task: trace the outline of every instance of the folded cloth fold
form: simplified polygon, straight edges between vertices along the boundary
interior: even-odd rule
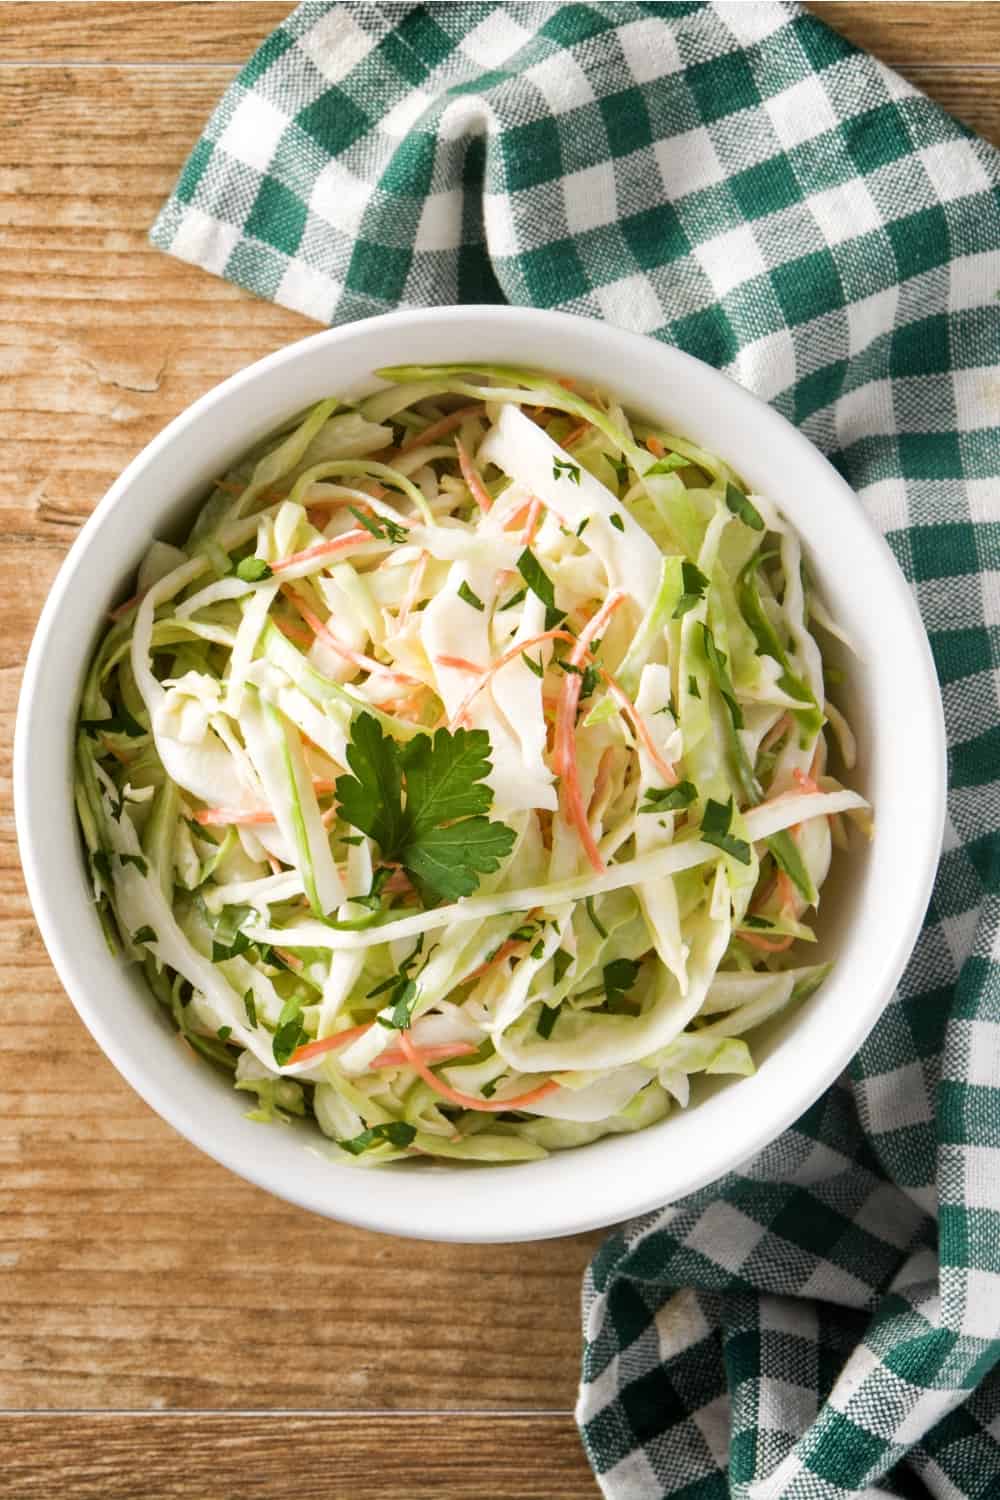
[[[616,1500],[833,1500],[848,1494],[985,1498],[1000,1489],[1000,1072],[1000,486],[1000,157],[892,72],[794,5],[777,4],[359,3],[301,5],[261,46],[213,113],[152,233],[161,248],[319,320],[337,323],[393,308],[459,301],[499,301],[555,307],[643,331],[710,361],[777,406],[833,459],[887,537],[923,611],[942,685],[950,747],[949,821],[940,872],[925,926],[898,992],[844,1079],[767,1151],[723,1182],[614,1233],[594,1260],[584,1289],[585,1345],[578,1422],[602,1490]]]

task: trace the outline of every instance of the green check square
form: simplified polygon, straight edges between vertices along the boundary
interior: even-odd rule
[[[856,54],[856,48],[837,32],[809,14],[800,14],[795,17],[792,23],[796,37],[811,66],[817,73]]]
[[[529,299],[540,306],[549,307],[586,295],[591,285],[580,259],[574,240],[566,238],[537,248],[521,257],[520,266]]]
[[[958,434],[952,431],[920,433],[899,433],[898,446],[901,472],[907,479],[936,479],[961,478],[963,470]]]
[[[956,522],[940,524],[912,526],[910,530],[911,553],[914,579],[918,582],[945,576],[959,576],[978,571],[979,564],[974,527],[969,523]]]
[[[295,43],[291,35],[279,28],[265,40],[239,74],[238,83],[250,90],[260,79]]]
[[[638,86],[600,98],[599,109],[604,122],[611,156],[615,158],[627,155],[651,144],[652,132],[642,89]]]
[[[892,1444],[875,1435],[835,1410],[829,1410],[824,1424],[813,1429],[818,1436],[804,1458],[808,1469],[845,1492],[862,1490],[868,1476],[877,1470],[880,1461]]]
[[[824,366],[796,383],[794,390],[793,420],[800,424],[819,410],[832,404],[841,393],[849,362],[845,358]]]
[[[500,137],[497,150],[507,191],[514,192],[557,179],[562,172],[562,157],[559,126],[551,116],[511,128]]]
[[[398,196],[423,197],[429,192],[433,173],[436,153],[436,137],[414,130],[400,141],[379,181],[379,186],[383,191]]]
[[[745,218],[753,220],[781,210],[796,202],[801,201],[802,191],[786,155],[777,155],[729,178],[729,186]]]
[[[909,155],[913,149],[913,143],[907,131],[903,117],[894,103],[888,103],[845,120],[841,127],[841,133],[850,155],[862,175],[868,175],[889,163]]]
[[[275,178],[266,174],[262,180],[245,226],[247,236],[258,239],[289,256],[294,255],[300,245],[308,211],[306,203]]]
[[[196,145],[185,164],[175,190],[175,195],[183,204],[191,203],[198,185],[214,153],[214,145],[204,136]]]
[[[455,46],[446,32],[438,25],[425,6],[419,4],[403,14],[394,31],[390,32],[380,44],[381,54],[406,81],[414,86],[421,84],[428,74],[448,57]]]
[[[718,368],[723,368],[735,358],[739,345],[735,330],[720,306],[716,305],[677,320],[670,325],[671,341],[684,351]]]
[[[687,67],[685,76],[703,122],[707,124],[740,110],[760,106],[761,100],[747,57],[742,51],[732,51],[707,61]]]
[[[771,274],[775,292],[786,320],[792,326],[811,320],[842,306],[844,302],[844,292],[836,262],[830,250],[823,249],[775,267]]]
[[[300,111],[296,117],[296,123],[312,138],[325,154],[331,157],[340,156],[372,128],[372,122],[367,113],[359,107],[349,95],[337,87],[330,87],[317,99]]]
[[[949,785],[956,789],[970,786],[985,785],[1000,778],[1000,725],[954,746],[949,753],[950,767]]]
[[[601,14],[594,6],[581,4],[563,4],[541,26],[538,35],[568,49],[598,36],[615,25],[614,19]]]
[[[948,317],[942,313],[906,324],[896,329],[891,336],[889,351],[889,372],[894,378],[947,372],[951,367]]]
[[[659,1437],[671,1427],[684,1420],[688,1413],[675,1389],[661,1367],[657,1365],[636,1380],[629,1381],[621,1392],[620,1401],[630,1426],[638,1441],[643,1442]]]
[[[407,247],[392,247],[359,238],[354,244],[346,278],[347,287],[354,293],[387,302],[397,301],[402,294],[412,259],[412,250]]]
[[[644,269],[653,269],[688,254],[692,248],[673,205],[666,201],[656,206],[622,219],[619,227],[638,265]]]
[[[900,279],[904,280],[948,263],[951,251],[947,220],[943,208],[936,206],[887,223],[886,229],[894,250]]]

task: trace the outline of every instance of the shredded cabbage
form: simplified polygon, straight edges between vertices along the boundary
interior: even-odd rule
[[[205,497],[185,547],[155,541],[139,568],[137,597],[105,634],[83,686],[75,753],[76,801],[94,898],[108,939],[138,963],[187,1042],[255,1098],[254,1120],[313,1120],[335,1161],[370,1167],[422,1157],[509,1164],[652,1124],[688,1102],[695,1076],[752,1073],[754,1028],[816,990],[830,966],[802,960],[834,852],[848,844],[843,812],[870,835],[868,804],[829,770],[828,755],[849,775],[856,745],[810,623],[850,646],[810,583],[796,535],[766,497],[750,494],[725,460],[628,414],[605,395],[536,371],[483,365],[381,370],[384,387],[356,405],[325,399],[241,461]]]

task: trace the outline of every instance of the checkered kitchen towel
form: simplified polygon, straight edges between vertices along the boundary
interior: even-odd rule
[[[922,608],[942,683],[950,742],[950,814],[944,858],[926,925],[898,993],[845,1077],[793,1129],[738,1175],[613,1234],[593,1263],[585,1289],[586,1343],[578,1414],[586,1448],[605,1493],[618,1499],[828,1500],[845,1494],[1000,1498],[1000,1246],[1000,430],[1000,255],[1000,157],[896,76],[795,6],[774,4],[348,4],[303,4],[262,46],[220,103],[152,234],[158,246],[323,321],[339,322],[401,306],[476,300],[558,307],[647,332],[721,366],[797,422],[845,473],[888,538]],[[926,24],[950,25],[940,5]]]

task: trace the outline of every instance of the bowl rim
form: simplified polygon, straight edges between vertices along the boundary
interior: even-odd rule
[[[939,857],[946,807],[946,739],[942,706],[933,659],[916,602],[888,546],[849,487],[820,451],[775,409],[719,371],[680,350],[647,337],[570,314],[509,306],[464,306],[399,311],[318,332],[280,348],[217,384],[172,419],[130,462],[106,492],[76,537],[48,592],[28,653],[17,709],[13,764],[15,821],[23,873],[39,929],[60,980],[85,1025],[111,1062],[145,1101],[197,1148],[264,1190],[297,1205],[356,1226],[407,1237],[468,1242],[524,1241],[588,1231],[662,1206],[664,1188],[612,1192],[596,1210],[543,1202],[533,1223],[509,1228],[499,1213],[431,1227],[417,1222],[405,1193],[401,1211],[390,1194],[355,1194],[349,1203],[333,1193],[331,1203],[304,1184],[279,1179],[263,1158],[207,1137],[195,1114],[157,1082],[154,1070],[121,1043],[72,952],[54,895],[46,880],[41,805],[30,770],[34,738],[45,731],[38,721],[45,694],[43,666],[46,651],[94,538],[160,455],[235,393],[270,377],[316,350],[367,337],[388,327],[445,330],[476,321],[486,330],[520,320],[557,343],[560,333],[578,337],[581,323],[638,359],[658,359],[725,387],[729,406],[752,417],[764,443],[772,441],[816,473],[830,494],[839,493],[883,556],[879,579],[906,630],[926,692],[923,704],[924,760],[935,772],[928,781],[924,816],[929,831],[916,866],[908,870],[910,896],[906,919],[890,949],[880,956],[876,982],[879,998],[846,1019],[839,1046],[831,1047],[820,1064],[790,1081],[781,1103],[756,1128],[744,1133],[726,1168],[689,1164],[674,1174],[668,1195],[671,1202],[716,1180],[725,1171],[751,1159],[791,1125],[834,1082],[876,1022],[908,962],[921,927]],[[555,1156],[591,1159],[599,1146],[639,1140],[645,1131]],[[466,1167],[455,1179],[481,1173],[484,1168]],[[385,1174],[353,1173],[351,1177],[384,1178]]]

